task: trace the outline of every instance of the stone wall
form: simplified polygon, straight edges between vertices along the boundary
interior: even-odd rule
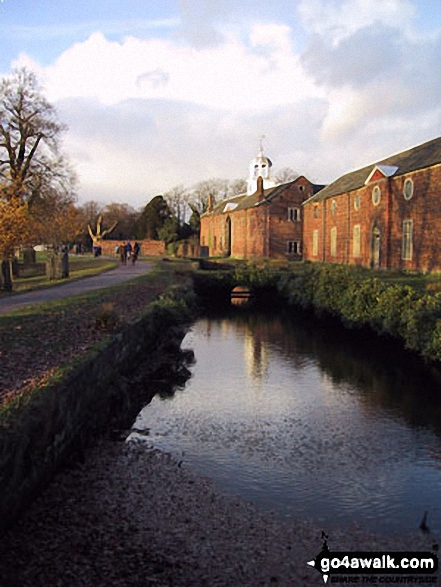
[[[58,382],[34,391],[27,405],[18,407],[9,419],[3,417],[0,425],[0,531],[5,531],[46,485],[60,468],[78,459],[93,437],[108,429],[114,419],[135,418],[137,413],[151,398],[142,397],[141,401],[131,378],[135,372],[141,370],[147,376],[161,368],[171,355],[177,355],[191,314],[185,317],[182,304],[186,294],[179,296],[179,304],[166,306],[154,303],[143,318],[129,325],[112,340],[106,347],[66,375]],[[168,373],[174,369],[167,365]]]

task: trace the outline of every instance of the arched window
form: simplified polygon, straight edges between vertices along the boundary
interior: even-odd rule
[[[330,232],[330,252],[331,256],[335,257],[337,254],[337,228],[333,227]]]
[[[360,194],[358,193],[357,192],[354,196],[354,208],[357,212],[360,208]]]
[[[379,186],[375,186],[373,189],[372,194],[372,201],[374,205],[378,205],[380,201],[381,197],[381,191]]]
[[[414,192],[414,185],[412,179],[408,178],[404,181],[403,192],[404,198],[409,201],[412,197]]]

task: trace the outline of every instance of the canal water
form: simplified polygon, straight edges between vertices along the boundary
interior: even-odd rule
[[[182,464],[210,477],[220,490],[245,498],[288,518],[308,518],[328,529],[346,527],[354,522],[376,532],[393,533],[417,529],[426,509],[429,527],[439,535],[441,531],[441,381],[439,373],[398,348],[394,343],[300,315],[237,312],[200,319],[186,336],[182,346],[194,350],[195,359],[187,385],[173,393],[159,391],[138,416],[132,435],[174,455]]]

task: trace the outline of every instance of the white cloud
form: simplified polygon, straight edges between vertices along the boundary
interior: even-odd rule
[[[438,56],[441,50],[441,35],[432,34],[426,38],[413,34],[411,26],[415,7],[406,0],[390,0],[386,2],[375,0],[356,0],[350,3],[357,11],[345,15],[348,0],[325,2],[314,0],[312,4],[303,2],[300,7],[303,16],[313,27],[316,32],[302,55],[302,63],[306,71],[325,92],[329,103],[329,110],[324,120],[321,135],[323,141],[331,142],[337,147],[347,141],[354,142],[354,136],[359,137],[360,146],[364,137],[376,127],[383,129],[379,136],[385,146],[391,142],[385,128],[394,128],[395,143],[399,146],[400,136],[409,136],[409,129],[414,129],[413,136],[421,136],[422,126],[430,139],[440,131],[441,113],[438,97],[441,89],[441,67]],[[417,118],[430,114],[427,119],[439,121],[432,130]],[[317,8],[317,14],[310,12],[311,6]],[[409,145],[402,144],[402,149]]]
[[[246,13],[246,3],[239,4],[234,0],[181,0],[183,28],[180,37],[139,39],[132,35],[118,42],[108,40],[103,32],[97,32],[63,52],[50,66],[43,68],[24,54],[18,60],[37,70],[46,83],[48,97],[60,110],[60,118],[71,126],[65,143],[82,180],[82,199],[125,201],[137,206],[180,183],[188,187],[214,176],[226,178],[247,177],[249,160],[256,154],[259,134],[267,135],[266,148],[276,167],[289,166],[319,183],[333,180],[342,173],[436,136],[441,128],[441,108],[438,97],[441,89],[441,36],[419,37],[413,34],[414,5],[410,0],[299,0],[298,9],[309,40],[301,52],[296,48],[298,40],[289,21],[270,21],[274,5],[255,0],[260,9],[257,17],[236,18]],[[275,1],[276,10],[289,6],[294,16],[294,3]]]
[[[306,29],[311,33],[315,33],[322,36],[326,36],[333,44],[337,44],[343,39],[353,34],[360,29],[373,24],[389,25],[406,31],[410,29],[411,23],[416,13],[415,7],[411,0],[300,0],[298,10]]]
[[[251,48],[233,38],[217,46],[200,49],[181,45],[171,40],[158,39],[144,40],[129,37],[120,43],[107,40],[102,33],[95,33],[85,42],[76,44],[62,54],[56,62],[44,71],[49,98],[54,101],[74,97],[97,99],[103,104],[112,105],[127,99],[160,99],[184,101],[215,109],[243,110],[269,108],[295,102],[307,95],[314,96],[320,93],[309,80],[302,67],[297,56],[291,51],[288,26],[260,24],[251,30]],[[254,49],[262,47],[266,50],[260,53]]]

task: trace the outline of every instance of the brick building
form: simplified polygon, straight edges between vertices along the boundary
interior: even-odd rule
[[[342,176],[308,199],[302,206],[303,218],[303,256],[304,260],[356,264],[374,268],[392,268],[433,271],[441,268],[441,137],[425,143]]]
[[[210,203],[206,212],[201,218],[200,245],[208,250],[209,256],[231,256],[237,258],[251,258],[264,257],[302,259],[302,203],[313,195],[321,186],[315,186],[302,175],[293,181],[278,185],[270,174],[272,163],[264,154],[261,146],[258,156],[252,160],[250,167],[250,175],[247,181],[247,192],[222,201],[214,206]]]

